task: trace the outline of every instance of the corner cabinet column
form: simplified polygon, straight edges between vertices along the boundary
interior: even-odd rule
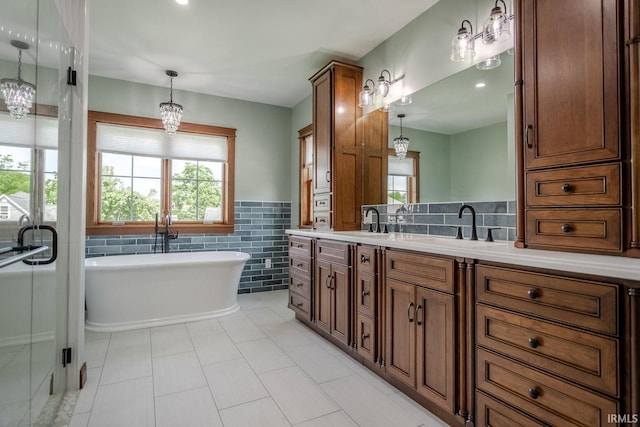
[[[313,121],[314,143],[314,185],[313,221],[315,229],[359,230],[361,221],[362,181],[362,128],[361,124],[362,110],[358,105],[358,96],[362,86],[362,67],[333,61],[309,79],[313,86]]]
[[[631,184],[632,212],[631,235],[629,247],[629,255],[640,258],[640,5],[637,1],[627,0],[626,5],[627,16],[626,29],[626,57],[629,65],[628,70],[629,105],[628,110],[629,130],[631,164]]]

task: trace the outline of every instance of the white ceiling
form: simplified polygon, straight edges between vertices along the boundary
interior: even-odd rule
[[[438,0],[403,0],[399,2],[384,0],[271,0],[267,1],[247,0],[224,1],[192,0],[185,6],[178,5],[174,0],[89,0],[89,74],[160,86],[170,85],[165,69],[175,70],[180,74],[174,81],[174,89],[184,90],[288,107],[293,107],[312,92],[308,78],[329,61],[336,58],[355,62],[434,4]]]

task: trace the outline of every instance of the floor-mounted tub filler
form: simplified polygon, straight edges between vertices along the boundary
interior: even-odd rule
[[[86,330],[96,332],[112,332],[209,319],[232,313],[238,310],[237,296],[240,279],[245,263],[251,256],[243,252],[214,251],[112,256],[85,259],[86,300],[87,310]]]

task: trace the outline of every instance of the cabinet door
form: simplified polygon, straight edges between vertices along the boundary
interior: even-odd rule
[[[523,66],[525,167],[530,168],[546,167],[615,159],[619,158],[619,144],[618,51],[617,0],[532,0],[523,2]]]
[[[415,308],[415,286],[391,279],[387,279],[385,288],[386,304],[386,316],[385,320],[386,336],[386,360],[387,372],[410,386],[415,388],[415,328],[414,324]]]
[[[415,320],[417,340],[416,358],[417,372],[417,388],[418,392],[450,413],[454,413],[455,399],[455,374],[454,370],[456,354],[454,348],[455,321],[454,310],[454,296],[445,294],[416,286],[416,303]]]
[[[329,333],[331,330],[331,302],[332,292],[331,288],[332,284],[332,279],[331,264],[325,261],[318,260],[316,264],[315,287],[315,308],[316,324],[319,329]]]
[[[350,271],[347,266],[332,264],[332,271],[331,290],[332,294],[331,315],[331,335],[345,344],[349,345],[350,317],[350,290],[351,286]]]
[[[332,128],[332,113],[333,109],[332,94],[332,70],[329,69],[322,75],[313,82],[313,96],[314,158],[314,175],[313,179],[314,189],[314,193],[330,191],[331,150]]]

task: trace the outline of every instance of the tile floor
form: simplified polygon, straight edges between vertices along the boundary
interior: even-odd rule
[[[117,333],[86,333],[88,380],[78,399],[70,427],[219,426],[231,427],[261,426],[340,427],[344,426],[387,427],[444,426],[440,420],[294,319],[293,312],[286,307],[287,291],[239,295],[240,311],[219,319]]]

